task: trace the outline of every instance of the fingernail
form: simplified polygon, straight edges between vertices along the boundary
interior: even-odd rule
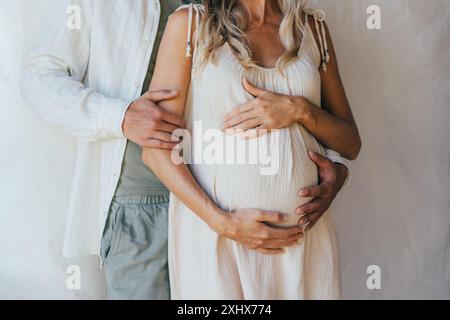
[[[300,223],[301,225],[307,223],[308,219],[307,221],[307,218],[302,218],[300,221]]]
[[[299,196],[303,196],[302,197],[307,195],[307,194],[306,190],[301,190],[299,194],[301,195]]]

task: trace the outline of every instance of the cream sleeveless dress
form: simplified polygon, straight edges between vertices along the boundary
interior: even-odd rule
[[[172,299],[223,299],[271,300],[284,299],[337,299],[341,298],[338,243],[333,222],[329,212],[310,230],[306,232],[304,240],[299,244],[286,250],[284,254],[276,256],[265,255],[245,248],[236,242],[219,236],[172,194],[169,211],[169,264]],[[306,26],[307,34],[304,38],[298,58],[287,66],[284,75],[275,70],[255,67],[245,71],[227,44],[218,51],[216,63],[209,63],[198,68],[194,64],[185,115],[194,142],[201,133],[192,127],[201,123],[203,131],[220,128],[225,114],[253,98],[241,86],[242,77],[246,77],[257,86],[272,91],[287,95],[304,96],[317,105],[321,104],[320,74],[318,70],[322,62],[325,69],[327,58],[326,42],[323,36],[323,11],[311,11],[320,34],[319,50],[308,22]],[[297,124],[277,132],[278,144],[275,154],[280,162],[274,175],[261,175],[261,165],[249,164],[238,164],[202,163],[204,152],[197,152],[198,145],[194,144],[190,168],[197,181],[217,204],[229,211],[241,208],[253,208],[288,213],[298,222],[299,217],[293,215],[297,207],[310,200],[298,197],[298,191],[303,187],[318,184],[318,169],[308,157],[307,150],[313,150],[324,154],[323,147],[301,126]],[[190,5],[189,25],[194,19],[193,11],[201,12],[204,7]],[[272,133],[247,143],[269,143]],[[223,134],[222,142],[240,138]],[[200,50],[202,41],[198,41],[196,50]],[[189,41],[187,51],[191,52]]]

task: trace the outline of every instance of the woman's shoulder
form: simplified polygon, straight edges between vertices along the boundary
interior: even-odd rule
[[[326,17],[326,14],[324,10],[319,8],[315,8],[307,7],[308,8],[303,8],[303,13],[305,14],[310,18],[314,20],[316,19],[320,21],[325,21]]]
[[[326,24],[326,14],[324,10],[316,8],[307,8],[303,9],[303,11],[307,19],[308,24],[311,26],[314,31],[315,31],[316,27],[321,23]]]
[[[174,19],[180,20],[185,22],[189,20],[190,18],[194,18],[198,15],[202,15],[205,11],[205,9],[204,5],[200,4],[184,4],[186,5],[181,5],[170,17]]]
[[[200,4],[190,4],[188,5],[183,5],[179,7],[176,11],[171,14],[168,21],[168,25],[179,28],[179,32],[184,32],[193,28],[196,28],[198,23],[201,16],[205,11],[205,7]]]
[[[181,5],[169,18],[167,25],[167,29],[170,29],[176,38],[185,37],[187,42],[186,52],[186,56],[191,56],[192,52],[192,44],[193,40],[192,38],[199,24],[201,16],[205,11],[205,7],[200,4]]]
[[[326,16],[325,12],[321,9],[310,8],[303,10],[307,19],[306,24],[307,22],[311,30],[320,55],[321,67],[323,71],[327,71],[327,65],[330,60],[330,56],[329,45],[331,42],[331,36],[329,32],[328,26],[326,23]]]

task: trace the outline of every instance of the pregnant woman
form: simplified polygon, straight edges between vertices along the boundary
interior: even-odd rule
[[[194,141],[200,141],[206,130],[212,130],[217,149],[243,137],[219,131],[227,128],[242,129],[280,129],[255,136],[246,141],[249,150],[269,145],[272,159],[278,163],[275,171],[270,174],[262,174],[260,165],[254,162],[227,163],[218,161],[205,162],[202,146],[194,143],[191,157],[192,165],[175,165],[169,151],[146,149],[143,155],[144,160],[172,192],[169,214],[169,261],[172,298],[178,299],[340,299],[339,252],[332,217],[327,213],[310,229],[296,213],[296,208],[311,199],[300,200],[298,190],[318,183],[318,169],[308,156],[309,149],[324,155],[324,145],[350,158],[354,158],[359,138],[339,75],[331,40],[323,21],[323,11],[306,10],[303,1],[291,0],[205,0],[205,6],[193,5],[181,9],[170,18],[160,50],[151,90],[170,88],[180,93],[176,99],[162,103],[161,107],[185,117]],[[234,214],[253,213],[245,207],[278,212],[289,215],[287,220],[274,220],[273,224],[283,227],[295,225],[290,239],[280,240],[280,246],[259,251],[254,251],[221,235],[226,219],[233,219]],[[284,95],[286,103],[302,101],[304,116],[286,115],[291,120],[288,128],[265,119],[261,110],[273,107],[271,95]],[[210,212],[220,212],[224,223],[209,220]],[[255,106],[265,100],[263,109]],[[319,108],[326,105],[328,112]],[[203,130],[195,128],[200,123]]]

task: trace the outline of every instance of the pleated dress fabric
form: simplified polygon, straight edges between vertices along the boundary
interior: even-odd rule
[[[237,161],[220,161],[217,153],[211,152],[211,158],[218,160],[208,162],[205,156],[212,149],[211,144],[237,144],[240,137],[235,135],[217,134],[225,115],[236,107],[254,99],[241,87],[244,76],[258,87],[282,94],[306,97],[317,106],[321,106],[321,78],[318,70],[321,65],[323,56],[308,23],[306,23],[306,32],[297,58],[286,66],[283,71],[256,66],[245,69],[233,53],[230,46],[226,44],[217,52],[216,61],[200,66],[194,65],[185,114],[193,141],[205,140],[205,132],[216,132],[208,136],[209,149],[198,143],[193,144],[190,169],[200,185],[221,208],[230,211],[243,208],[254,208],[291,214],[291,221],[298,221],[299,217],[294,215],[297,208],[311,199],[301,199],[297,193],[303,187],[318,184],[318,171],[316,165],[309,159],[307,151],[311,150],[324,154],[324,149],[308,131],[298,124],[285,129],[246,141],[248,150],[255,150],[262,145],[268,145],[272,163],[278,163],[271,174],[262,174],[262,164],[248,161],[243,164]],[[223,299],[270,300],[341,299],[338,241],[330,212],[326,213],[314,227],[305,233],[305,237],[299,244],[289,248],[281,255],[265,255],[249,249],[231,240],[218,235],[172,194],[169,211],[169,263],[172,298],[176,300]],[[233,158],[228,153],[221,158]],[[201,51],[201,38],[197,46]]]

